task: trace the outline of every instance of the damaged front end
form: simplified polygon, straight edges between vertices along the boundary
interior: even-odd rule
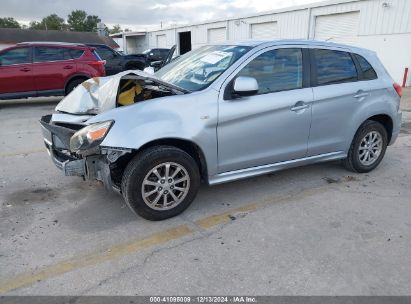
[[[42,117],[40,121],[42,128],[44,142],[48,152],[54,163],[66,176],[79,176],[86,180],[97,180],[102,182],[108,190],[119,190],[119,185],[113,182],[112,171],[115,171],[116,166],[115,164],[120,157],[132,151],[129,149],[101,147],[99,145],[110,127],[108,123],[104,124],[95,124],[87,126],[79,123],[64,123],[51,121],[52,115],[47,115]],[[92,141],[87,143],[87,137]],[[96,125],[102,125],[102,127],[96,127]]]
[[[126,106],[152,99],[168,96],[186,94],[191,92],[184,89],[163,81],[155,76],[136,70],[131,71],[125,71],[112,76],[104,77],[98,77],[87,80],[77,87],[57,105],[56,111],[62,113],[80,115],[96,115],[113,109],[117,107]]]
[[[51,115],[43,116],[40,121],[45,145],[55,165],[67,176],[80,176],[87,180],[98,180],[104,183],[105,188],[119,190],[122,171],[120,167],[123,160],[127,160],[126,154],[131,155],[131,149],[119,147],[106,147],[100,145],[115,122],[111,120],[99,121],[90,123],[90,119],[96,120],[99,114],[120,107],[124,107],[158,98],[174,95],[185,94],[189,92],[172,85],[165,83],[153,76],[140,71],[127,71],[113,76],[91,79],[81,84],[57,105],[56,112]]]

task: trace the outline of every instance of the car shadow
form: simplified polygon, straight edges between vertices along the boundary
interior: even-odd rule
[[[189,208],[179,216],[161,222],[167,226],[172,223],[182,221],[190,221],[210,215],[222,213],[227,210],[249,204],[268,197],[284,195],[309,188],[325,185],[331,180],[337,180],[351,173],[341,167],[339,162],[329,162],[331,163],[320,164],[290,169],[266,175],[213,186],[202,184],[197,197]],[[101,184],[85,185],[80,182],[76,182],[72,186],[75,191],[68,193],[64,199],[70,201],[75,207],[60,213],[61,223],[67,225],[70,229],[85,233],[89,233],[110,230],[122,225],[130,224],[136,226],[145,225],[150,222],[133,213],[126,205],[121,195],[105,190]],[[159,222],[151,222],[158,225]]]

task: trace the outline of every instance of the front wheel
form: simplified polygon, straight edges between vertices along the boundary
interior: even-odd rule
[[[374,121],[368,120],[362,124],[358,130],[354,138],[348,153],[347,157],[343,162],[345,167],[351,171],[362,173],[366,173],[371,171],[377,167],[382,160],[385,154],[388,142],[386,129],[381,123]]]
[[[132,211],[146,219],[151,220],[163,220],[177,215],[184,211],[191,203],[197,194],[200,183],[200,178],[199,169],[193,158],[188,154],[180,149],[168,146],[158,146],[147,150],[138,155],[128,164],[123,175],[122,182],[122,193],[125,201]]]

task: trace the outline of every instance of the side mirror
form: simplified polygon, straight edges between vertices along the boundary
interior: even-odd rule
[[[259,87],[256,79],[252,77],[242,76],[240,76],[235,79],[233,87],[234,94],[240,96],[251,96],[257,94]]]
[[[153,67],[146,67],[143,71],[148,74],[153,75],[155,71]]]

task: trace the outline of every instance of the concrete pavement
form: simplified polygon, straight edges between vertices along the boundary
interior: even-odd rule
[[[0,110],[2,125],[0,132],[0,293],[12,295],[147,295],[249,294],[254,295],[411,295],[411,257],[409,253],[411,246],[411,175],[411,113],[404,112],[404,125],[397,143],[388,149],[386,156],[379,168],[368,174],[353,174],[344,170],[337,162],[298,168],[260,177],[212,187],[202,186],[198,197],[190,208],[180,216],[163,222],[148,222],[132,214],[118,195],[105,192],[101,185],[84,181],[75,177],[64,177],[53,165],[43,147],[38,120],[40,116],[51,111],[54,104],[4,105]]]

